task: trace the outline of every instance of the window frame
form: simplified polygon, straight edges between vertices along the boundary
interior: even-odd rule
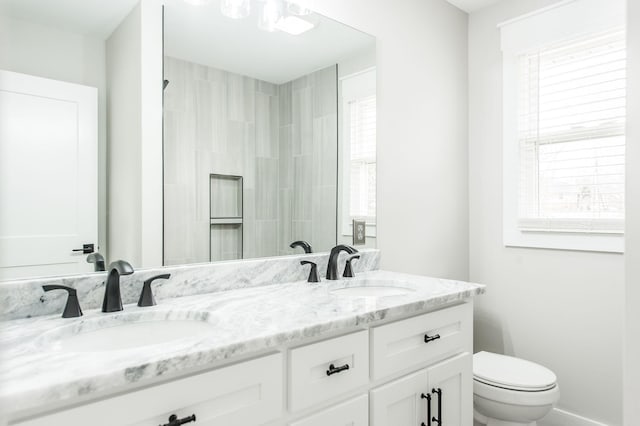
[[[535,229],[523,229],[520,222],[520,198],[519,183],[521,175],[520,144],[518,138],[518,89],[519,58],[522,53],[540,46],[577,36],[601,32],[624,26],[624,2],[613,1],[610,9],[604,11],[597,2],[587,0],[586,2],[564,2],[500,24],[503,59],[503,230],[503,244],[508,247],[520,247],[601,252],[624,253],[624,233],[609,232],[605,233]],[[535,31],[541,27],[547,28],[546,32]],[[559,22],[568,24],[562,26]]]

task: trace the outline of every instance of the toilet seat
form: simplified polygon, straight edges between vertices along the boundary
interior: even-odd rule
[[[530,393],[547,391],[556,387],[556,382],[557,378],[553,372],[545,367],[529,361],[504,355],[486,352],[479,352],[473,355],[473,366],[474,382],[478,382],[485,385],[512,391],[517,391]]]
[[[556,403],[559,398],[559,387],[556,385],[550,389],[542,391],[519,391],[511,389],[507,389],[486,384],[474,379],[473,386],[474,398],[481,398],[505,404],[524,406],[542,406]]]

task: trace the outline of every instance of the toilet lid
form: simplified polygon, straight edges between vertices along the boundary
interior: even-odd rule
[[[552,371],[542,366],[529,361],[513,357],[487,352],[479,352],[473,355],[473,367],[474,379],[482,382],[486,384],[509,389],[529,391],[539,391],[551,389],[556,385],[556,376]]]

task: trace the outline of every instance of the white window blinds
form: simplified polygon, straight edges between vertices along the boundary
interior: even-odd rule
[[[355,218],[361,218],[366,219],[368,223],[375,223],[376,209],[376,96],[369,96],[348,101],[349,138],[350,150],[350,217]]]
[[[520,150],[519,215],[518,226],[523,230],[536,230],[570,232],[616,233],[624,231],[624,196],[626,61],[625,30],[615,30],[546,45],[518,56],[518,118],[517,131]]]

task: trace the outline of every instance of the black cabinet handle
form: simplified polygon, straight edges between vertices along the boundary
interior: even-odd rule
[[[422,422],[420,426],[431,426],[431,416],[432,418],[431,409],[431,399],[432,399],[430,394],[426,394],[422,393],[421,396],[422,399],[427,399],[427,423]]]
[[[442,337],[438,334],[432,335],[434,336],[430,336],[427,334],[425,334],[424,338],[424,342],[427,343],[428,343],[441,338]]]
[[[329,368],[330,369],[326,371],[327,376],[331,376],[332,375],[350,369],[349,364],[347,364],[337,367],[334,366],[334,364],[330,364]]]
[[[442,392],[441,388],[436,388],[438,389],[433,388],[435,389],[432,389],[432,393],[437,395],[438,397],[438,417],[432,417],[432,421],[438,424],[438,426],[442,426]]]
[[[168,418],[169,422],[165,424],[159,426],[178,426],[191,422],[196,422],[196,417],[194,413],[193,415],[180,419],[178,419],[177,415],[173,414]]]

